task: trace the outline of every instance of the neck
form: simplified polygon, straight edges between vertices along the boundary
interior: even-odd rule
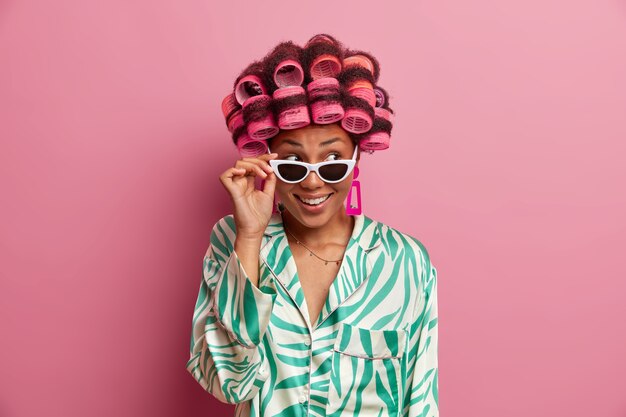
[[[286,210],[283,210],[282,216],[284,227],[299,239],[310,246],[317,247],[323,247],[328,244],[346,245],[352,234],[355,218],[346,214],[344,210],[340,210],[325,224],[319,227],[312,228],[302,224]]]

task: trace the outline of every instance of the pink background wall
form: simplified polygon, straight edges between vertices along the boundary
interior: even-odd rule
[[[350,47],[369,50],[382,61],[381,84],[390,91],[397,116],[390,150],[362,158],[361,173],[366,214],[416,236],[427,246],[438,269],[440,286],[440,405],[442,416],[586,416],[621,417],[626,416],[626,255],[626,163],[626,4],[616,0],[421,1],[380,9],[380,2],[332,2],[335,10],[290,2],[255,3],[193,1],[0,1],[0,353],[0,416],[230,416],[230,408],[211,399],[186,371],[192,313],[201,277],[201,265],[213,223],[231,209],[217,176],[236,159],[219,107],[240,69],[282,40],[292,39],[302,44],[314,33],[331,32]]]

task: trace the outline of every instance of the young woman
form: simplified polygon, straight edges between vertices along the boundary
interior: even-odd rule
[[[188,370],[204,389],[223,402],[236,404],[236,416],[438,416],[437,274],[424,246],[417,240],[365,215],[348,213],[344,203],[353,185],[354,168],[358,166],[360,151],[372,136],[354,132],[354,125],[312,117],[324,122],[280,129],[264,141],[266,153],[241,158],[219,178],[232,199],[234,213],[219,220],[214,227],[203,267],[203,277],[194,313]],[[304,79],[311,83],[315,56],[306,61],[306,49],[299,52],[306,72]],[[270,74],[274,62],[277,49],[260,64]],[[351,60],[339,51],[344,64],[337,78],[342,79]],[[255,177],[264,180],[260,190],[255,187]],[[248,114],[246,133],[254,119]],[[272,109],[289,107],[283,103],[274,104]],[[349,98],[340,102],[349,109]],[[373,62],[371,55],[358,52]],[[341,89],[343,99],[350,92]],[[273,210],[278,199],[279,211]],[[328,35],[317,35],[333,41]]]

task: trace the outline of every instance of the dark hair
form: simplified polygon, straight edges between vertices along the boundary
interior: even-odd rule
[[[290,41],[279,42],[265,57],[248,65],[235,80],[232,93],[224,99],[223,108],[225,118],[235,144],[244,136],[251,140],[268,141],[282,130],[293,129],[311,124],[326,124],[341,121],[342,125],[354,143],[367,151],[387,149],[392,128],[391,116],[393,112],[389,105],[389,94],[377,84],[380,73],[380,64],[372,54],[364,51],[347,49],[335,38],[327,34],[314,35],[303,48]],[[321,104],[333,104],[341,110],[337,120],[313,118],[312,106],[319,108]],[[308,87],[315,80],[335,78],[330,87],[325,86],[312,97]],[[300,124],[281,125],[281,118],[298,113],[303,119]],[[276,90],[281,90],[280,98],[272,98]],[[356,119],[345,120],[349,112]],[[250,123],[256,123],[251,133]],[[384,140],[376,142],[382,133]],[[289,94],[283,94],[290,87]]]

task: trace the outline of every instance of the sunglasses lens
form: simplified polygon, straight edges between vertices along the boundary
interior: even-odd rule
[[[306,176],[307,172],[307,168],[296,164],[283,163],[278,166],[278,172],[281,177],[288,181],[297,181],[301,180]]]
[[[329,181],[337,181],[343,178],[346,174],[348,170],[348,164],[337,162],[339,163],[328,164],[320,167],[319,172],[322,178],[323,179]]]

